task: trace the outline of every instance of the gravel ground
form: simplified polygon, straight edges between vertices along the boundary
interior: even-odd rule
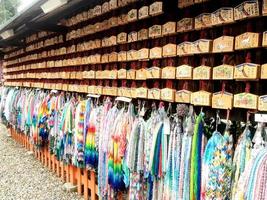
[[[64,183],[51,172],[46,168],[43,167],[42,164],[31,155],[27,154],[27,150],[18,144],[14,142],[11,138],[7,136],[7,130],[4,125],[0,124],[0,200],[82,200],[83,198],[76,193],[69,193],[63,190],[63,185]]]

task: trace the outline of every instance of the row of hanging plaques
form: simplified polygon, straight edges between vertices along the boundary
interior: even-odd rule
[[[217,109],[232,109],[233,107],[238,108],[253,109],[263,111],[267,111],[267,95],[259,96],[246,92],[233,95],[233,94],[223,91],[215,93],[211,93],[206,91],[200,90],[202,91],[193,92],[186,90],[181,90],[177,91],[173,89],[167,88],[160,89],[156,88],[149,89],[144,87],[137,88],[115,87],[99,86],[77,85],[66,84],[44,83],[32,82],[34,83],[24,82],[6,82],[5,85],[10,86],[17,86],[32,87],[50,89],[56,89],[74,92],[89,93],[94,94],[116,96],[123,96],[131,98],[142,98],[147,99],[162,100],[172,102],[186,103],[190,103],[196,106],[210,106]]]
[[[252,63],[245,63],[235,66],[224,64],[219,66],[213,67],[202,65],[198,67],[192,68],[194,67],[185,64],[177,67],[167,66],[161,69],[160,67],[142,68],[137,70],[131,69],[132,70],[120,69],[104,70],[76,71],[46,72],[28,72],[17,74],[10,75],[4,74],[4,79],[24,79],[28,78],[39,79],[75,79],[79,80],[88,79],[121,79],[136,80],[159,79],[167,79],[190,80],[234,80],[248,80],[267,79],[267,64],[260,65]],[[5,68],[3,73],[9,72],[13,72],[8,70],[10,68]]]

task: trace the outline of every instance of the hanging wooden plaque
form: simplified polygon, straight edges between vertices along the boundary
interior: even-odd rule
[[[149,15],[153,16],[162,14],[163,12],[163,3],[159,1],[157,1],[153,3],[149,6]]]
[[[138,31],[138,40],[144,40],[148,39],[148,29],[140,29],[142,30]]]
[[[103,86],[95,86],[95,93],[97,94],[101,94],[99,95],[103,94]]]
[[[136,70],[136,78],[134,79],[139,80],[146,80],[147,78],[147,69],[146,68],[142,68],[138,70]]]
[[[233,94],[226,92],[216,92],[218,93],[214,93],[212,97],[212,108],[221,109],[232,109],[233,103]]]
[[[162,47],[155,47],[149,50],[151,51],[149,52],[150,54],[149,53],[149,58],[152,59],[162,58]]]
[[[193,79],[196,80],[207,80],[211,79],[211,67],[202,65],[193,69]]]
[[[120,44],[128,42],[127,41],[127,33],[125,32],[121,32],[123,33],[118,34],[117,39],[117,43]]]
[[[176,67],[171,66],[167,66],[162,69],[162,73],[161,78],[164,79],[174,79],[176,78],[175,74],[176,76]]]
[[[157,88],[150,88],[152,89],[148,89],[148,99],[151,99],[160,100],[161,90]]]
[[[267,111],[267,95],[262,95],[264,96],[259,96],[258,101],[258,110],[261,111]]]
[[[95,86],[93,85],[89,85],[87,89],[87,92],[91,94],[95,94],[96,93],[95,90]]]
[[[259,33],[245,32],[247,33],[244,33],[236,37],[235,44],[235,49],[242,49],[255,48],[259,46]]]
[[[178,90],[180,91],[176,91],[175,98],[175,102],[182,103],[190,103],[191,101],[191,91],[185,90]]]
[[[214,53],[225,52],[232,52],[234,49],[234,37],[230,36],[222,36],[218,38],[216,38],[213,42],[213,51]]]
[[[171,57],[176,56],[177,50],[177,45],[175,44],[165,44],[167,45],[163,46],[163,57]]]
[[[193,43],[192,48],[190,53],[193,54],[209,53],[211,51],[212,41],[210,40],[205,39],[202,39],[198,40],[194,42]]]
[[[128,22],[132,22],[137,20],[138,18],[138,13],[137,9],[133,9],[129,11],[128,14]]]
[[[211,14],[212,21],[212,25],[217,25],[221,24],[232,23],[234,20],[234,12],[233,8],[229,7],[224,7],[222,8],[221,8],[217,10]]]
[[[246,1],[238,5],[238,6],[234,8],[234,19],[236,20],[240,20],[246,18],[259,16],[259,6],[258,1],[254,1],[256,0],[252,1]]]
[[[136,70],[132,69],[128,69],[130,70],[127,70],[127,79],[130,80],[135,80],[136,78]]]
[[[127,61],[139,60],[138,59],[138,51],[136,50],[131,50],[127,52]]]
[[[108,57],[109,62],[117,62],[118,60],[118,53],[117,52],[113,52],[109,54],[109,59]]]
[[[152,67],[151,67],[147,69],[146,78],[149,79],[157,79],[161,78],[161,68],[154,66]]]
[[[127,59],[127,52],[126,51],[122,51],[118,53],[118,60],[119,62],[124,61],[128,60]]]
[[[259,96],[249,93],[238,93],[240,94],[235,94],[234,97],[234,107],[238,108],[253,109],[257,109],[258,97]]]
[[[101,58],[101,63],[108,63],[109,61],[109,54],[103,54]]]
[[[165,89],[161,89],[161,100],[172,102],[174,101],[175,95],[175,90],[173,89],[167,88],[163,88]]]
[[[128,43],[130,43],[134,42],[138,40],[138,33],[135,31],[134,31],[128,34]]]
[[[262,7],[262,15],[265,15],[263,16],[267,15],[267,0],[263,0]]]
[[[211,13],[202,13],[202,14],[196,17],[195,18],[195,26],[194,26],[196,30],[212,26]]]
[[[258,79],[259,77],[259,66],[258,64],[250,63],[245,63],[235,66],[234,71],[234,79],[243,80],[248,80],[246,79],[253,80]]]
[[[126,79],[127,77],[127,70],[125,69],[119,69],[118,72],[118,79]]]
[[[188,55],[192,54],[193,44],[192,42],[184,42],[182,43],[177,45],[177,55],[180,56]]]
[[[175,34],[176,32],[176,22],[168,22],[164,24],[162,28],[162,35],[168,35]]]
[[[99,5],[98,5],[94,7],[93,11],[93,15],[96,16],[101,15],[101,11],[102,7]]]
[[[118,71],[115,69],[111,70],[110,69],[109,75],[109,79],[113,79],[113,80],[118,78]]]
[[[262,46],[265,47],[267,47],[267,31],[263,32]]]
[[[148,17],[149,17],[149,7],[148,6],[144,6],[140,8],[138,12],[138,19],[144,19]]]
[[[127,87],[123,88],[122,89],[122,96],[123,96],[127,97],[132,98],[131,88],[125,88]],[[132,90],[133,92],[134,94],[134,90]],[[132,97],[135,98],[135,96]]]
[[[128,18],[127,14],[123,14],[119,16],[118,17],[118,25],[122,25],[127,23],[128,19]]]
[[[117,45],[117,36],[113,36],[115,35],[111,36],[110,36],[108,40],[109,42],[108,41],[109,46],[112,46]]]
[[[267,79],[267,64],[263,64],[261,67],[261,77],[259,78],[263,79]]]
[[[138,51],[138,59],[141,60],[145,60],[149,59],[149,49],[147,48],[143,48],[139,50]]]
[[[104,2],[102,5],[102,13],[106,13],[109,12],[109,2]]]
[[[183,19],[177,22],[177,32],[182,32],[189,31],[194,29],[194,23],[193,18],[183,18]]]
[[[148,89],[144,87],[138,87],[140,88],[136,88],[136,97],[139,98],[145,98],[146,100],[147,97]]]
[[[128,88],[126,89],[130,90],[131,96],[131,98],[136,98],[137,96],[137,89],[135,88]]]
[[[193,67],[188,65],[180,65],[182,66],[178,66],[176,70],[176,79],[192,79],[193,77]]]
[[[114,9],[118,8],[118,4],[117,0],[110,0],[109,2],[109,6],[110,10],[114,10]]]
[[[206,91],[200,91],[196,92],[193,92],[191,95],[191,104],[195,105],[196,106],[211,106],[211,93],[210,93]]]
[[[234,66],[230,65],[222,64],[224,65],[217,66],[213,68],[213,79],[216,80],[232,80],[234,76]]]
[[[161,37],[162,33],[162,26],[160,25],[153,25],[153,26],[149,28],[149,37],[154,38]]]

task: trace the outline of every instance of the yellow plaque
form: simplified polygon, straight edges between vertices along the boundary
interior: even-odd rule
[[[138,51],[138,59],[141,60],[145,60],[149,59],[149,49],[147,48],[143,48],[139,50]]]
[[[161,68],[153,66],[153,67],[148,68],[146,72],[147,72],[146,74],[146,78],[149,79],[159,79],[161,76]]]
[[[246,1],[242,3],[241,4],[234,8],[234,19],[236,20],[240,20],[246,18],[259,16],[259,5],[258,1]]]
[[[193,69],[193,79],[196,80],[209,80],[211,77],[211,67],[202,65]]]
[[[143,87],[138,87],[140,88],[136,88],[136,97],[141,98],[147,98],[148,89]]]
[[[234,66],[230,65],[222,64],[224,65],[217,66],[213,68],[213,79],[216,80],[229,80],[233,79],[234,70]]]
[[[121,32],[123,33],[118,34],[117,39],[117,43],[120,44],[128,42],[127,41],[127,33],[125,32]]]
[[[161,92],[161,90],[157,88],[150,88],[152,89],[148,89],[148,99],[151,99],[160,100]]]
[[[191,104],[195,105],[196,106],[211,106],[211,93],[210,93],[206,91],[200,91],[196,92],[193,92],[191,95]]]
[[[261,111],[267,111],[267,95],[262,95],[264,96],[259,96],[258,101],[258,110]]]
[[[142,30],[138,31],[138,40],[144,40],[148,39],[148,29],[140,29]]]
[[[164,79],[174,79],[176,78],[175,74],[176,76],[176,67],[171,66],[167,66],[162,69],[162,73],[161,78]]]
[[[149,7],[148,6],[144,6],[140,8],[138,12],[138,19],[143,19],[149,17]]]
[[[176,56],[177,49],[177,45],[175,44],[168,44],[164,46],[163,47],[163,57],[171,57]]]
[[[127,59],[127,52],[125,51],[120,51],[118,54],[118,60],[119,62],[124,61],[128,60]]]
[[[263,64],[261,67],[261,79],[267,79],[267,64]]]
[[[240,108],[251,109],[257,109],[258,100],[258,96],[250,93],[238,93],[240,94],[235,94],[234,97],[234,107]]]
[[[226,92],[216,92],[218,93],[214,93],[212,97],[212,108],[221,109],[232,109],[233,103],[233,94]]]
[[[191,101],[190,102],[191,96],[191,91],[185,90],[178,90],[180,91],[176,91],[175,98],[175,102],[182,103],[190,103]]]
[[[146,80],[147,78],[147,69],[143,68],[142,68],[138,70],[136,70],[136,78],[134,79],[139,80]]]
[[[175,34],[176,32],[176,22],[168,22],[164,24],[162,28],[162,35],[168,35]]]
[[[242,49],[255,48],[259,46],[259,33],[245,32],[247,33],[244,33],[236,37],[235,44],[235,49]]]
[[[234,37],[230,36],[222,36],[218,38],[216,38],[213,42],[213,51],[214,53],[225,52],[232,52],[234,49]]]
[[[153,26],[149,28],[149,37],[153,38],[160,37],[161,37],[162,33],[162,29],[161,25],[153,25]]]
[[[254,80],[259,78],[259,66],[258,64],[250,63],[245,63],[235,66],[234,73],[234,79],[245,80],[247,79]]]
[[[194,48],[192,48],[190,53],[193,54],[209,53],[211,51],[212,41],[210,40],[205,39],[202,39],[195,41],[192,46]]]
[[[217,25],[221,24],[232,23],[234,20],[234,12],[233,8],[229,7],[224,7],[222,8],[221,8],[212,13],[211,18],[212,16],[212,25]]]
[[[150,56],[149,54],[150,59],[153,59],[162,58],[162,47],[155,47],[151,49],[150,50]]]
[[[119,70],[118,71],[118,79],[126,79],[127,75],[127,70],[125,69],[121,69]]]
[[[176,70],[176,79],[192,79],[193,77],[193,67],[188,65],[180,65],[182,66],[178,66]]]
[[[173,89],[167,88],[163,88],[165,89],[161,89],[161,100],[173,102],[175,97],[175,90]]]
[[[177,55],[180,56],[188,55],[192,54],[193,44],[192,42],[184,42],[182,43],[177,45]]]
[[[200,29],[212,26],[211,13],[202,13],[202,14],[196,17],[195,18],[195,29]]]
[[[130,80],[135,80],[136,78],[136,70],[132,69],[128,69],[130,70],[127,70],[127,79]]]
[[[262,45],[263,47],[267,47],[267,31],[265,31],[264,33],[263,31],[263,36]]]
[[[163,3],[159,1],[157,1],[153,3],[149,6],[149,14],[152,16],[159,15],[163,13]]]

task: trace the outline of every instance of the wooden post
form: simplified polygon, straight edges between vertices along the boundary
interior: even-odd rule
[[[63,181],[65,181],[64,172],[64,165],[62,161],[60,163],[61,174],[60,178],[61,177]]]
[[[87,200],[88,200],[89,195],[88,192],[88,171],[89,170],[85,169],[82,171],[84,172],[83,177],[84,193],[84,199]]]
[[[91,196],[91,200],[95,200],[96,192],[95,176],[95,172],[94,171],[90,171],[90,178],[89,183],[90,181],[89,185],[90,183]]]
[[[56,162],[56,173],[59,178],[60,176],[60,168],[59,161],[56,160],[55,164]]]
[[[77,171],[76,177],[77,179],[77,186],[78,194],[81,195],[82,193],[82,182],[81,169],[79,168],[78,167],[76,171]]]
[[[69,179],[70,183],[75,184],[77,183],[75,182],[77,182],[75,177],[77,169],[75,166],[71,165],[69,167]]]
[[[65,168],[66,176],[66,180],[64,181],[69,182],[70,182],[70,173],[69,169],[70,165],[66,165],[64,166]]]

